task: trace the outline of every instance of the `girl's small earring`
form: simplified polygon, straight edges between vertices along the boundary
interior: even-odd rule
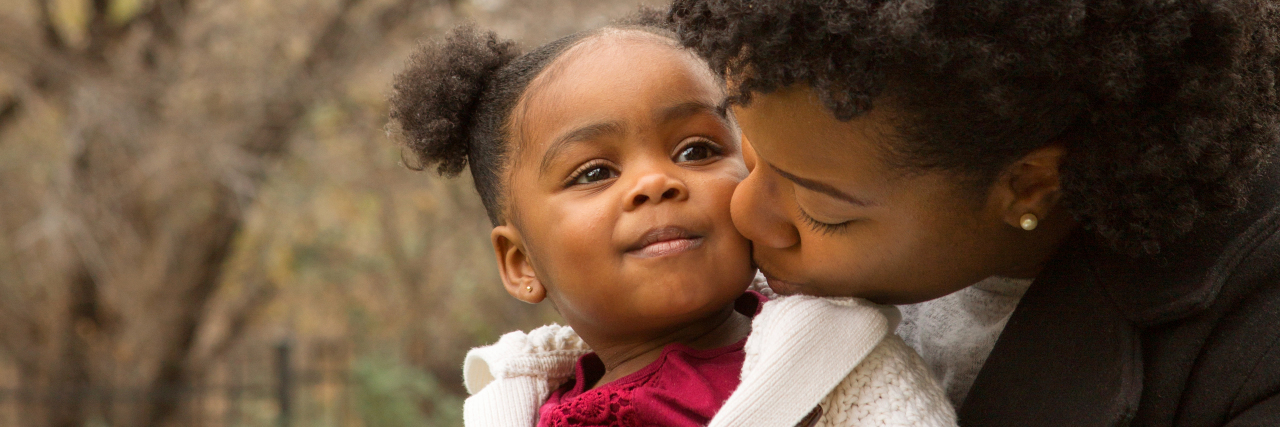
[[[530,286],[526,286],[526,291],[528,292],[532,292],[533,290],[531,286],[530,284]]]
[[[1020,220],[1020,225],[1023,230],[1030,231],[1034,230],[1038,225],[1038,218],[1035,214],[1027,213],[1022,216]]]

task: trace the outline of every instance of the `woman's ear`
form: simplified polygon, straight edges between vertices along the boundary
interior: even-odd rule
[[[1004,207],[1002,214],[1003,220],[1011,226],[1029,231],[1034,230],[1043,219],[1052,214],[1060,198],[1060,168],[1067,151],[1060,145],[1052,144],[1034,150],[1011,164],[997,184],[997,191],[1001,191]]]
[[[536,274],[535,270],[528,255],[519,232],[516,228],[509,225],[498,225],[491,233],[491,239],[494,249],[500,274],[505,288],[510,295],[522,301],[533,304],[541,302],[546,296],[546,291]]]

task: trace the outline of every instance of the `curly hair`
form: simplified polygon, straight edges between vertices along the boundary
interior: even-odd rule
[[[1280,5],[1271,0],[1141,2],[1108,0],[1043,0],[934,2],[925,0],[676,0],[669,13],[683,44],[699,52],[718,73],[738,83],[730,89],[732,103],[749,104],[752,94],[765,94],[796,84],[811,86],[825,107],[839,120],[849,120],[871,109],[874,100],[886,101],[905,113],[896,125],[901,137],[889,144],[890,160],[905,167],[954,171],[979,188],[987,188],[1004,168],[1031,150],[1058,143],[1068,151],[1061,170],[1062,202],[1068,212],[1107,246],[1134,256],[1152,255],[1208,217],[1233,212],[1245,204],[1252,179],[1280,141],[1280,99],[1277,95],[1277,73],[1280,69]]]
[[[410,168],[420,170],[435,165],[438,173],[452,178],[468,167],[490,220],[495,226],[503,223],[504,193],[503,177],[510,148],[509,126],[513,110],[534,79],[546,68],[570,48],[609,29],[637,29],[675,40],[664,14],[654,9],[642,8],[632,16],[606,27],[571,34],[521,54],[515,42],[501,39],[491,31],[482,31],[467,23],[451,30],[444,40],[423,44],[393,80],[393,90],[389,100],[391,130],[417,161],[404,163]]]

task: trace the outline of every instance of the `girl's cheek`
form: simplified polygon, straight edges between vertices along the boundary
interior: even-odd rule
[[[746,174],[750,173],[754,168],[757,162],[757,158],[754,150],[744,134],[741,140],[741,155],[736,158],[742,164],[743,170],[743,179],[745,179]]]
[[[745,179],[753,168],[741,158],[735,158],[731,172],[735,181],[739,182]]]
[[[723,178],[722,189],[730,194],[745,180],[749,173],[743,168],[740,173],[731,174]]]

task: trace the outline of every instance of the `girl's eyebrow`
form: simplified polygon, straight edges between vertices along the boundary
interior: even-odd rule
[[[596,139],[604,135],[625,133],[624,123],[616,121],[594,123],[577,128],[558,137],[549,146],[542,159],[539,170],[539,174],[545,174],[551,163],[562,151],[575,144]]]
[[[609,121],[589,124],[565,133],[557,138],[550,144],[541,161],[538,174],[545,174],[550,167],[553,160],[562,152],[574,144],[592,140],[605,135],[615,135],[625,133],[625,125],[619,121]],[[655,114],[658,123],[663,124],[701,113],[710,113],[727,126],[729,124],[726,108],[721,105],[714,105],[700,101],[688,101],[660,109]]]
[[[714,105],[700,101],[689,101],[660,109],[655,115],[657,123],[666,123],[700,113],[708,113],[713,115],[726,124],[728,124],[727,109],[719,105]]]

